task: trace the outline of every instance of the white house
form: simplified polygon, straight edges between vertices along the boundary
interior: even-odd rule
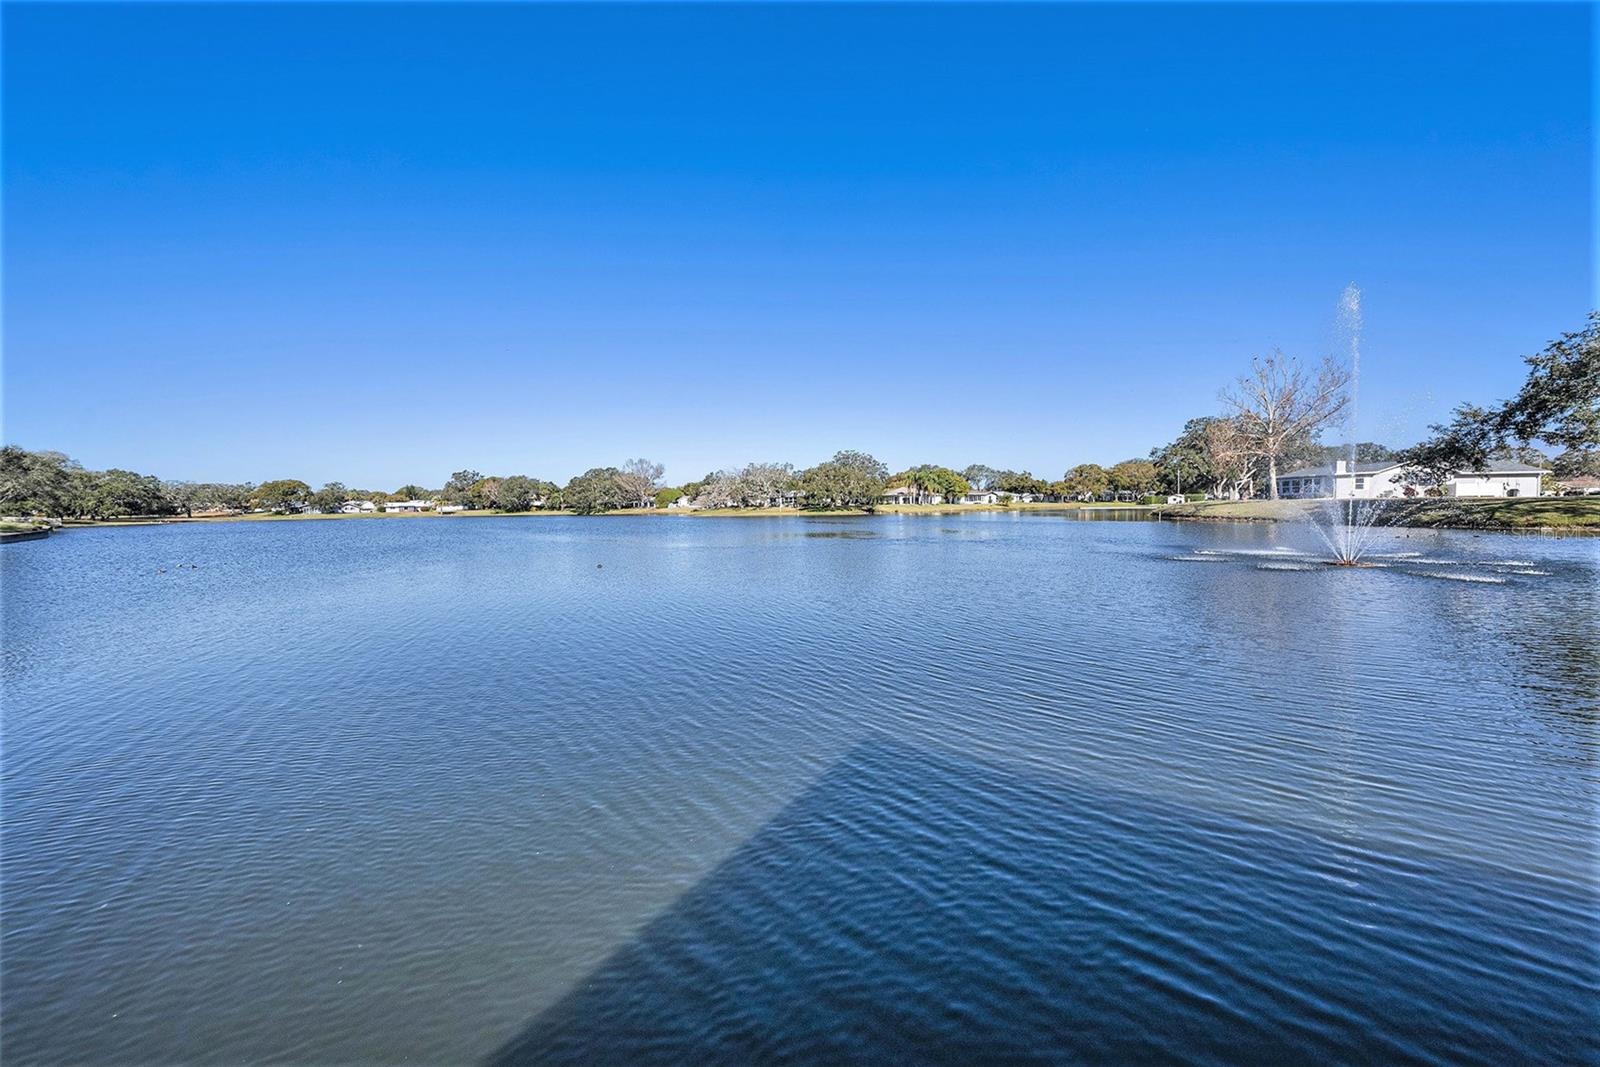
[[[454,514],[463,512],[467,510],[466,506],[461,504],[447,504],[438,506],[437,511],[442,514]]]
[[[1408,467],[1392,461],[1353,464],[1345,460],[1338,460],[1331,464],[1301,468],[1278,476],[1278,496],[1285,498],[1377,499],[1421,495],[1422,490],[1407,481]],[[1445,495],[1457,497],[1504,497],[1539,496],[1543,469],[1511,461],[1488,462],[1485,471],[1462,470],[1454,475],[1442,486]]]
[[[964,495],[963,502],[970,504],[981,504],[992,505],[998,503],[999,495],[996,491],[989,490],[973,489]]]
[[[886,504],[927,504],[938,505],[944,502],[943,494],[932,494],[924,493],[912,486],[897,486],[886,489],[880,498],[880,502]]]
[[[391,501],[384,505],[385,512],[420,512],[430,509],[434,506],[435,501],[413,500],[406,501]]]
[[[339,512],[345,514],[359,514],[376,512],[378,506],[369,500],[347,500],[340,507]]]

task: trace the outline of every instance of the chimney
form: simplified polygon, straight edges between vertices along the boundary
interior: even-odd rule
[[[1335,476],[1347,474],[1347,461],[1342,459],[1334,460],[1334,472]]]

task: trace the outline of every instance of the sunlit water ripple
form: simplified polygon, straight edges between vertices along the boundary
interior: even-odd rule
[[[86,530],[0,549],[4,615],[3,970],[6,1063],[906,1061],[1577,1062],[1596,1059],[1600,574],[1595,542],[1380,530],[1367,569],[1328,568],[1304,531],[1275,527],[1076,522],[1052,516],[991,514],[851,520],[571,519],[365,520]]]

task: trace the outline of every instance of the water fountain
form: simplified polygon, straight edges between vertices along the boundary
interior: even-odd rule
[[[1309,515],[1310,522],[1331,552],[1330,565],[1348,567],[1365,566],[1361,558],[1370,546],[1386,502],[1381,499],[1358,499],[1352,496],[1341,501],[1335,497],[1317,503]],[[1357,405],[1359,394],[1362,318],[1360,289],[1352,283],[1345,288],[1340,301],[1340,327],[1347,340],[1350,368],[1350,394],[1346,424],[1349,441],[1348,469],[1353,475],[1357,468]],[[1332,483],[1336,494],[1342,464],[1335,463]]]

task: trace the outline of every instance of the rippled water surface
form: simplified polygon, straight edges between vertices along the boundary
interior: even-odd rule
[[[849,520],[604,518],[348,520],[81,530],[0,549],[4,631],[3,839],[0,844],[0,983],[6,1063],[622,1062],[970,1059],[1559,1063],[1596,1060],[1600,573],[1596,542],[1421,532],[1380,535],[1370,570],[1323,567],[1308,530],[986,515]]]

